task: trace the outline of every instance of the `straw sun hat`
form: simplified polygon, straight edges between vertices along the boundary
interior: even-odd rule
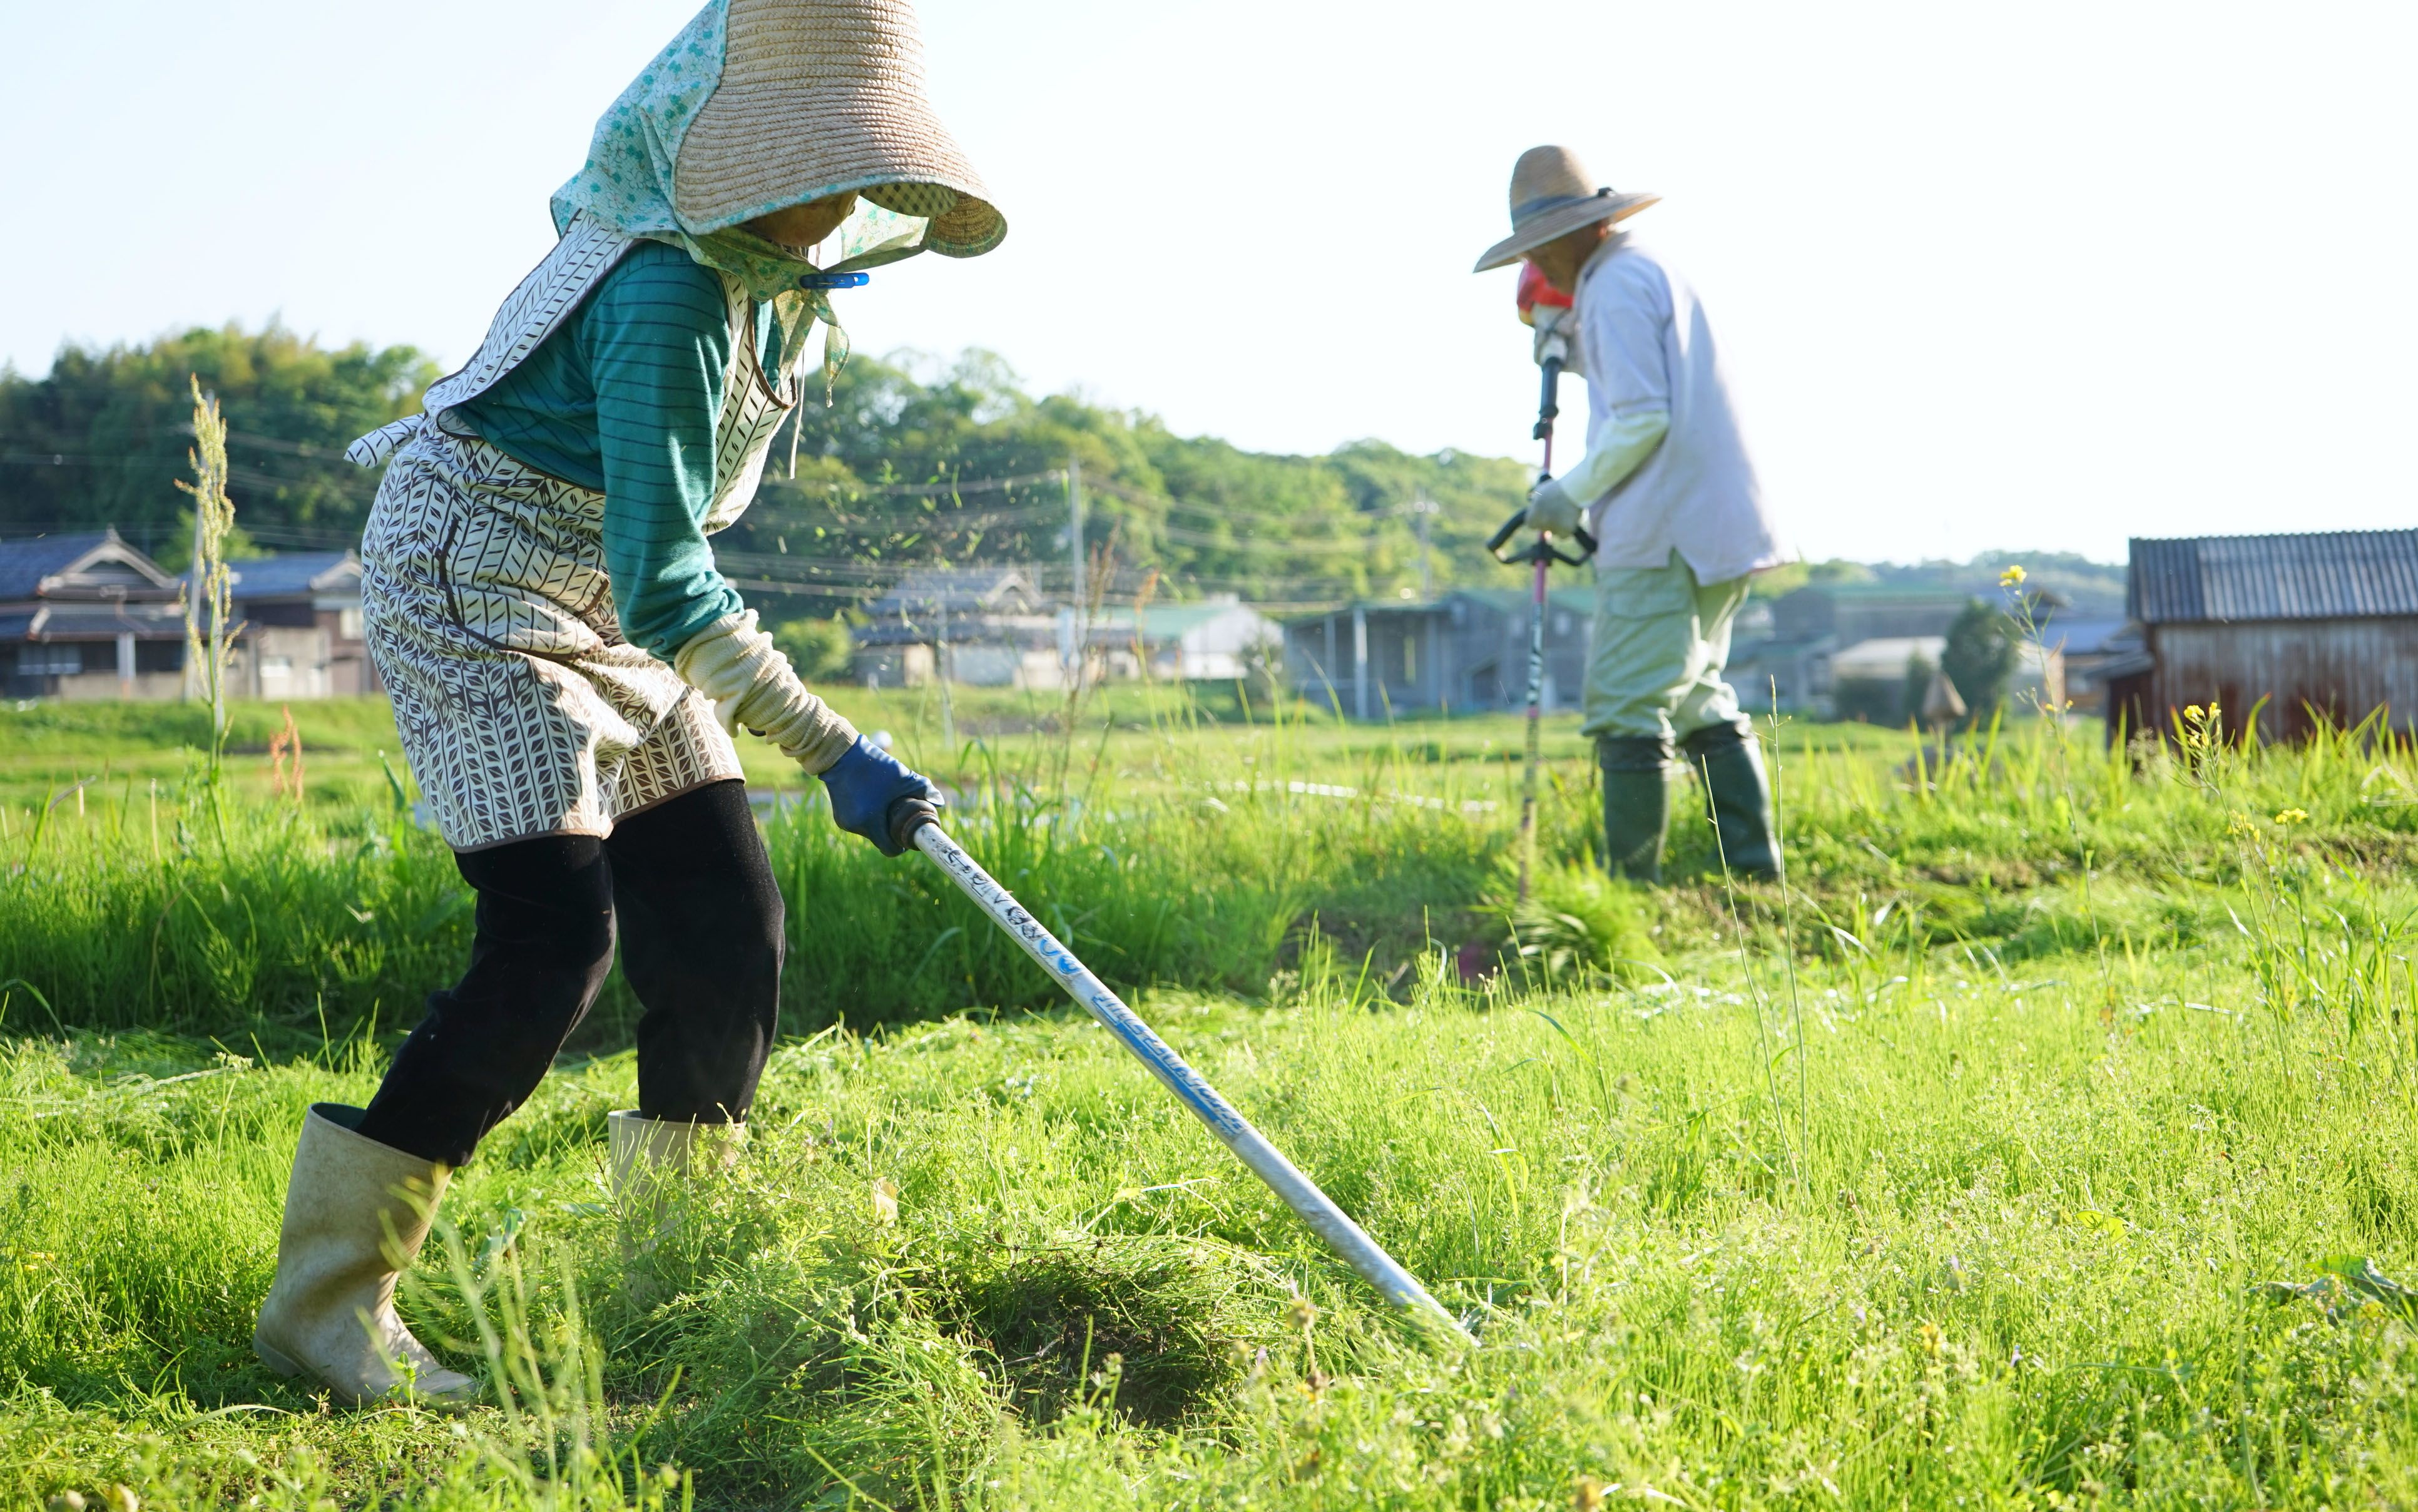
[[[880,208],[929,221],[920,249],[970,257],[998,246],[1007,228],[980,177],[934,114],[925,97],[922,43],[910,0],[712,0],[601,120],[588,167],[556,196],[558,224],[580,208],[633,233],[666,230],[705,235],[792,205],[852,191]]]
[[[1473,271],[1480,272],[1508,265],[1547,243],[1597,221],[1618,221],[1660,201],[1660,196],[1649,193],[1619,193],[1607,187],[1596,187],[1574,154],[1565,147],[1547,145],[1524,151],[1515,165],[1509,193],[1512,234],[1483,253]]]

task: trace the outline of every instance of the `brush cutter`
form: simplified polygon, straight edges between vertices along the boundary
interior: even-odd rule
[[[1549,570],[1553,563],[1580,566],[1594,554],[1598,542],[1581,526],[1572,532],[1580,550],[1573,556],[1555,549],[1551,532],[1539,532],[1536,542],[1507,556],[1502,549],[1524,522],[1525,509],[1507,520],[1486,544],[1490,553],[1506,565],[1533,564],[1526,708],[1525,757],[1519,832],[1518,900],[1524,904],[1530,897],[1535,865],[1536,824],[1540,762],[1540,721],[1545,667],[1544,635]],[[1568,355],[1568,341],[1553,328],[1538,344],[1542,381],[1538,419],[1531,436],[1544,444],[1538,484],[1551,480],[1554,422],[1558,415],[1558,385]],[[1518,293],[1521,320],[1533,326],[1541,309],[1555,328],[1569,315],[1572,301],[1549,285],[1534,265],[1524,265]]]
[[[895,803],[888,815],[891,836],[900,848],[919,848],[978,907],[1013,939],[1077,1001],[1108,1030],[1231,1151],[1370,1285],[1420,1323],[1474,1343],[1469,1331],[1277,1149],[939,826],[937,809],[920,799],[909,798]]]

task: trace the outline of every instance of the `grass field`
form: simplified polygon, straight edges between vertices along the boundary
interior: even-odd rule
[[[745,1161],[704,1190],[681,1236],[631,1264],[601,1173],[604,1112],[632,1095],[620,989],[550,1081],[459,1176],[405,1306],[421,1336],[499,1387],[472,1415],[331,1412],[252,1362],[247,1331],[269,1274],[285,1168],[306,1103],[365,1096],[421,993],[457,968],[467,924],[457,879],[382,770],[376,706],[298,706],[315,786],[298,804],[250,772],[216,808],[187,788],[178,739],[76,709],[0,713],[0,1500],[130,1494],[144,1506],[1606,1507],[2396,1506],[2418,1501],[2418,973],[2410,958],[2418,758],[2388,740],[2242,753],[2204,741],[2135,764],[2038,722],[1974,739],[1949,764],[1886,731],[1776,729],[1791,885],[1723,887],[1700,820],[1676,827],[1673,886],[1651,893],[1607,882],[1585,864],[1593,796],[1574,726],[1554,726],[1539,907],[1509,899],[1517,722],[1247,724],[1161,694],[1092,710],[1071,733],[1031,708],[960,700],[954,748],[910,699],[849,710],[953,782],[959,836],[1480,1336],[1475,1352],[1428,1349],[915,857],[886,863],[799,801],[767,819],[791,916],[790,999]]]

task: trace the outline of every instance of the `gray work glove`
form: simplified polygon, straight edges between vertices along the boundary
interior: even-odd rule
[[[1568,536],[1582,523],[1584,508],[1566,491],[1559,480],[1548,480],[1538,484],[1529,495],[1523,523],[1528,528]]]

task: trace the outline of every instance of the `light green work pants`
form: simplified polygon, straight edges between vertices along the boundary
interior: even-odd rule
[[[1598,568],[1593,639],[1584,699],[1584,731],[1586,735],[1681,740],[1699,729],[1736,721],[1740,712],[1737,695],[1724,679],[1734,617],[1747,596],[1750,581],[1746,576],[1702,586],[1676,550],[1661,568]]]

